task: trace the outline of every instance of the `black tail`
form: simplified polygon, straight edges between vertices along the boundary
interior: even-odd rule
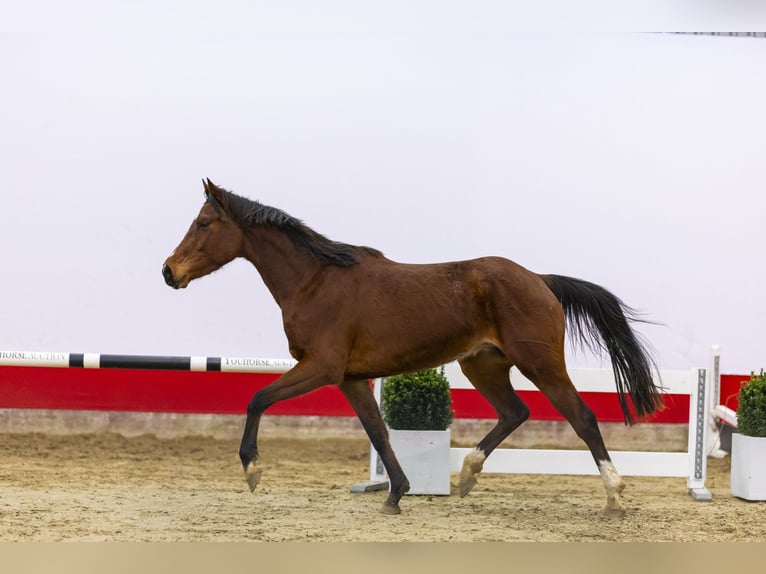
[[[635,418],[628,403],[627,396],[631,399],[636,415],[641,417],[652,413],[663,405],[661,391],[653,381],[653,372],[657,371],[655,363],[650,354],[631,327],[628,321],[641,321],[634,311],[613,294],[598,285],[578,279],[556,275],[543,275],[543,279],[562,304],[570,333],[581,344],[597,352],[607,351],[610,356],[615,377],[620,405],[623,411],[626,424],[634,424]]]

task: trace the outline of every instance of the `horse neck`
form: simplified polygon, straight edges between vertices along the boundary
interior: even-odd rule
[[[265,226],[253,226],[246,234],[244,257],[256,267],[265,284],[280,307],[287,305],[306,282],[311,281],[320,268],[319,262],[308,253],[295,245],[285,233],[276,228]]]

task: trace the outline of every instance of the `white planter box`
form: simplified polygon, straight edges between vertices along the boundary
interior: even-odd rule
[[[734,496],[748,500],[766,500],[766,438],[746,436],[735,432],[732,436],[731,455],[731,492]]]
[[[450,495],[450,431],[429,431],[397,430],[391,429],[389,433],[391,445],[402,468],[410,483],[410,489],[407,494],[423,494]]]

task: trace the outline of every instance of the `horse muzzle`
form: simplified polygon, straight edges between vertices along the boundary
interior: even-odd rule
[[[175,289],[186,287],[188,283],[183,281],[183,277],[178,278],[174,277],[173,269],[166,263],[162,266],[162,274],[165,281],[167,285]]]

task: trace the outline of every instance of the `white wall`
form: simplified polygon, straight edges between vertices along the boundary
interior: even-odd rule
[[[766,40],[628,33],[620,13],[613,28],[587,24],[588,13],[566,26],[568,10],[552,12],[505,3],[473,9],[462,3],[395,4],[364,13],[355,3],[332,2],[313,9],[291,3],[218,2],[101,3],[18,3],[5,14],[0,44],[0,163],[2,167],[0,349],[122,353],[287,356],[279,311],[253,269],[240,261],[178,293],[164,286],[159,269],[201,205],[203,176],[246,196],[283,208],[333,239],[375,246],[394,259],[413,262],[443,261],[491,254],[507,256],[536,271],[567,274],[601,283],[663,325],[640,329],[656,346],[662,368],[705,366],[710,344],[721,344],[723,372],[748,372],[766,365],[762,333],[766,313],[763,244],[766,126]],[[598,364],[592,357],[575,353],[572,366]],[[531,18],[533,32],[524,32],[523,17]]]

